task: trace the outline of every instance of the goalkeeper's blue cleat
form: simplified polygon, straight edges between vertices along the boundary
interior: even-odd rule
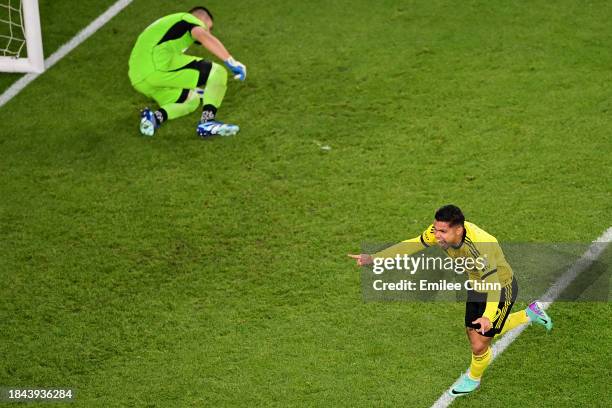
[[[464,374],[456,385],[449,391],[450,395],[454,397],[466,395],[476,390],[480,386],[480,381],[472,379],[468,374]]]
[[[226,124],[221,122],[215,121],[206,121],[204,122],[200,122],[197,127],[197,132],[199,136],[204,137],[215,135],[226,136],[232,136],[239,132],[239,126],[230,124]]]
[[[148,136],[153,136],[155,132],[159,127],[159,125],[155,116],[155,113],[148,108],[146,108],[141,111],[140,131],[142,135]]]
[[[552,329],[553,325],[552,319],[550,317],[544,310],[541,303],[537,301],[530,304],[525,310],[527,315],[532,323],[534,322],[544,326],[548,332]]]

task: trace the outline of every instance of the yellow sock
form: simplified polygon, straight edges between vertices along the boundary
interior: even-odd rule
[[[513,313],[508,316],[500,334],[495,336],[496,337],[502,335],[508,331],[513,329],[518,326],[529,322],[529,318],[524,310]]]
[[[472,354],[471,363],[469,373],[470,377],[475,380],[480,380],[485,370],[491,362],[492,356],[492,351],[490,346],[484,353],[478,356]]]

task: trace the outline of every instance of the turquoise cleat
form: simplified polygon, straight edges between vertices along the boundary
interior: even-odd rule
[[[216,121],[207,121],[203,122],[200,122],[197,127],[197,132],[199,136],[204,137],[215,135],[226,136],[232,136],[239,132],[239,127],[236,125],[228,124]]]
[[[534,322],[544,326],[548,332],[553,328],[553,322],[549,315],[545,312],[541,303],[537,301],[530,304],[525,310],[527,315],[532,323]]]
[[[454,397],[466,395],[476,390],[480,386],[480,381],[472,379],[468,374],[463,375],[458,384],[453,387],[450,391],[450,395]]]

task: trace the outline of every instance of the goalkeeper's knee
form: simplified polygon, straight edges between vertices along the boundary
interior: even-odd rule
[[[220,86],[225,88],[227,86],[228,76],[227,70],[221,65],[216,63],[212,63],[211,70],[206,84],[207,88],[209,85]]]
[[[212,63],[212,67],[205,86],[203,102],[204,105],[210,104],[218,108],[220,106],[226,91],[228,76],[227,70],[222,66],[216,63]]]

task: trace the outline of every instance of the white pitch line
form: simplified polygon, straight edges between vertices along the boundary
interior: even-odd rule
[[[602,235],[593,242],[579,260],[577,261],[557,280],[541,298],[541,302],[544,309],[548,308],[570,284],[574,279],[594,262],[598,259],[612,240],[612,227],[609,227]],[[492,346],[493,352],[492,361],[502,353],[529,325],[521,325],[521,326],[508,332],[498,341]],[[440,397],[430,408],[446,408],[451,405],[455,397],[452,397],[449,392],[460,381],[460,376]]]
[[[50,68],[102,27],[127,6],[133,2],[133,0],[119,0],[78,33],[71,39],[45,60],[45,70]],[[0,108],[8,102],[39,76],[42,73],[27,73],[9,87],[7,90],[0,95]]]

